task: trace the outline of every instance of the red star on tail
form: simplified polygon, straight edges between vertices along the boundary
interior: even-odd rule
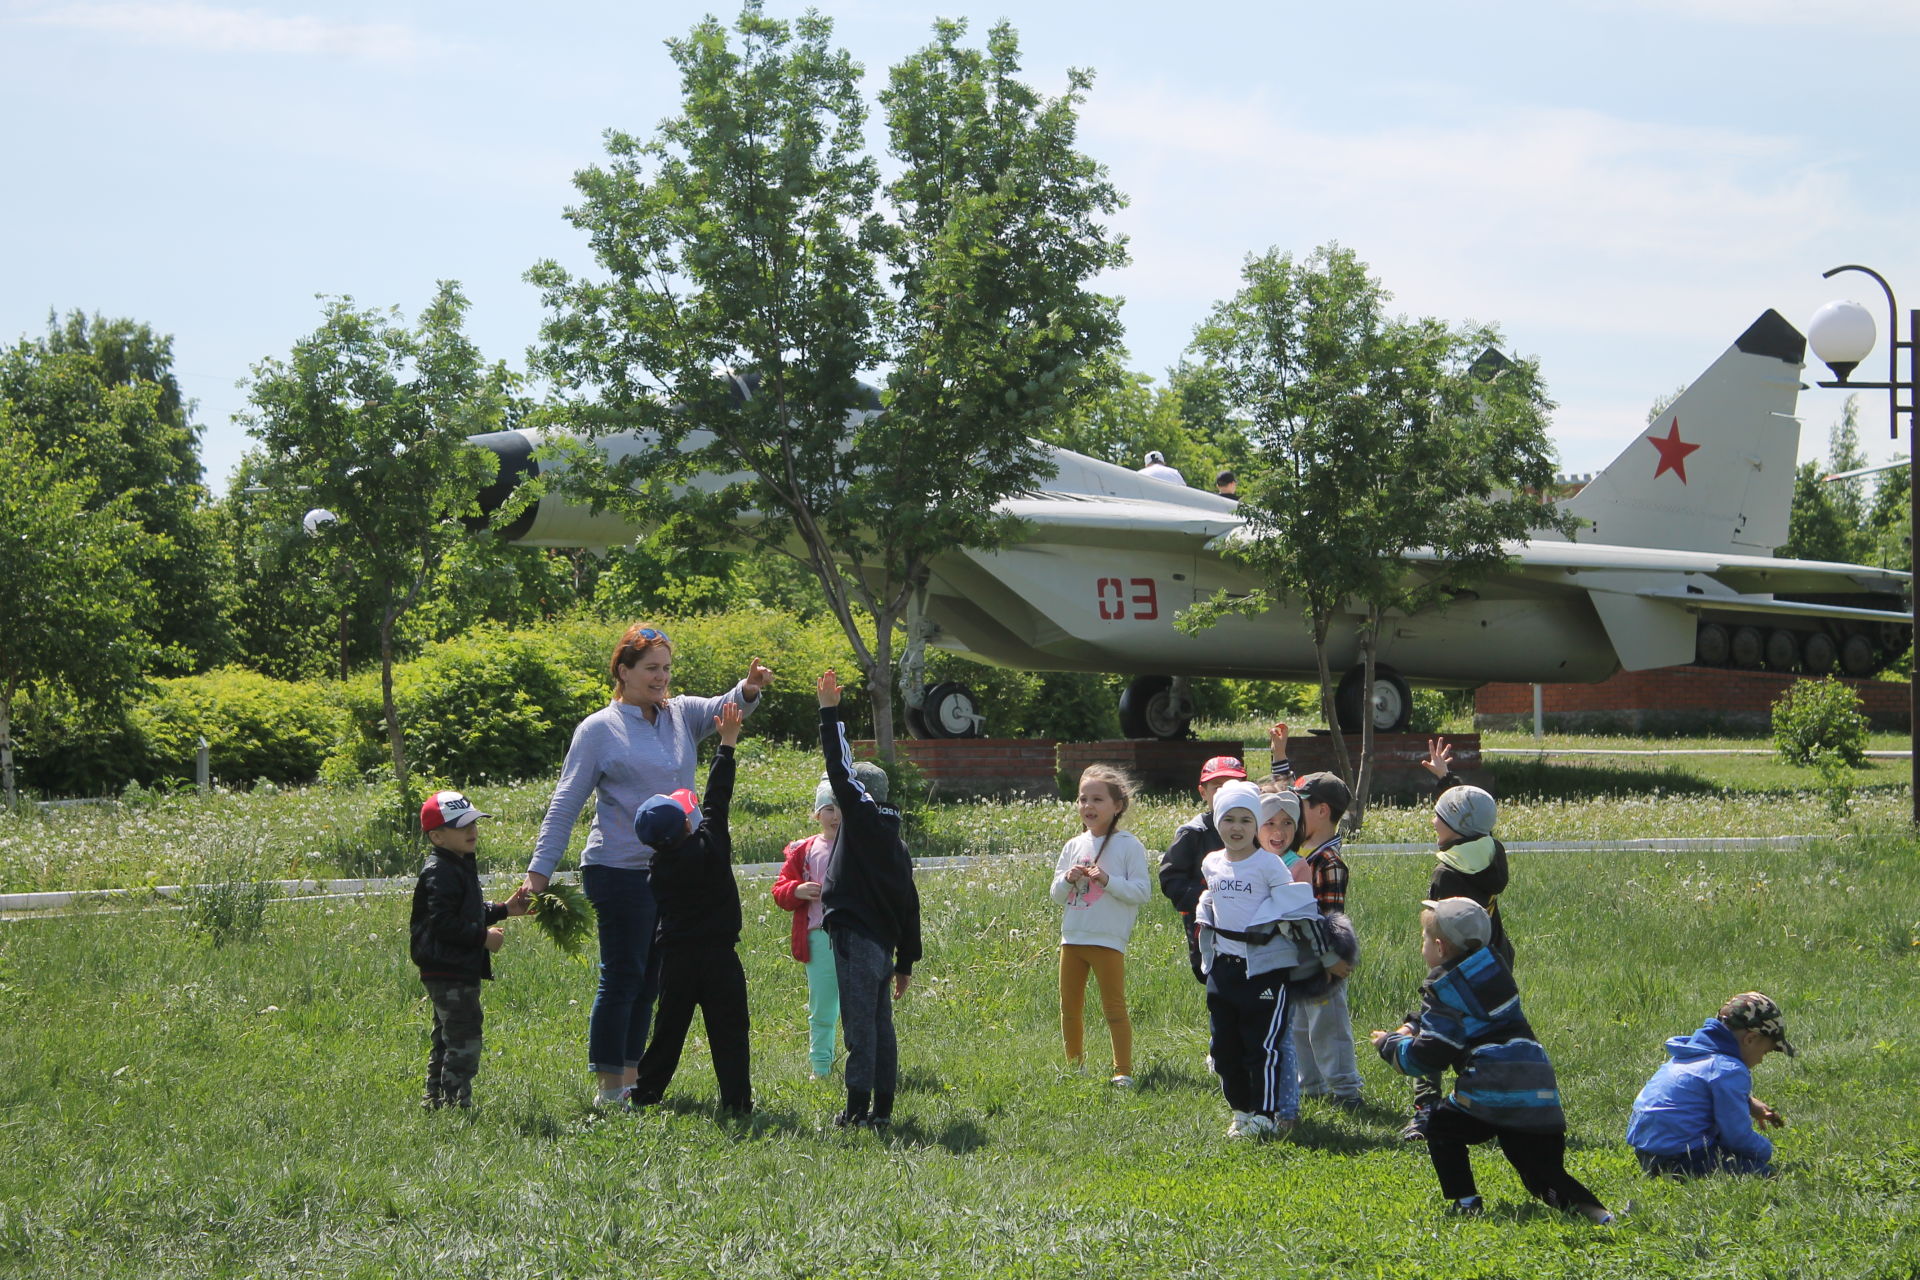
[[[1685,442],[1678,435],[1677,417],[1671,421],[1669,434],[1664,438],[1654,436],[1650,433],[1645,438],[1661,455],[1655,474],[1656,479],[1669,471],[1675,472],[1684,485],[1687,481],[1685,462],[1687,456],[1703,446]]]

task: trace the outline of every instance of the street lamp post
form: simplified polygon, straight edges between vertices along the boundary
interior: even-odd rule
[[[1899,310],[1891,287],[1877,271],[1852,263],[1824,272],[1823,279],[1849,271],[1871,276],[1887,297],[1890,340],[1886,381],[1853,382],[1850,375],[1872,350],[1876,336],[1873,316],[1862,304],[1850,301],[1828,303],[1814,315],[1807,335],[1814,352],[1834,372],[1835,380],[1817,382],[1820,387],[1840,389],[1882,389],[1888,391],[1890,435],[1898,440],[1900,415],[1906,414],[1909,426],[1910,532],[1910,570],[1914,533],[1920,527],[1920,476],[1914,472],[1920,426],[1916,426],[1915,406],[1920,394],[1920,311],[1909,311],[1906,338],[1900,337]],[[1910,732],[1914,749],[1911,764],[1913,821],[1920,826],[1920,687],[1910,675]],[[1909,592],[1914,614],[1913,636],[1920,642],[1920,594],[1909,581]],[[1908,356],[1907,377],[1901,380],[1898,355],[1904,350]]]

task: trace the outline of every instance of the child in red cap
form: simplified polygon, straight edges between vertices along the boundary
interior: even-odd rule
[[[433,849],[418,877],[410,917],[411,955],[433,1006],[432,1038],[423,1107],[471,1107],[471,1088],[483,1050],[480,982],[492,978],[490,955],[502,947],[505,935],[496,922],[528,912],[528,891],[524,886],[503,902],[486,902],[475,861],[478,819],[488,817],[460,792],[447,790],[434,793],[421,805],[421,825]]]

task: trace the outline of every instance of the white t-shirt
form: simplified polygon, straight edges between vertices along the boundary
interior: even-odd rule
[[[1278,855],[1260,848],[1243,860],[1233,862],[1222,848],[1206,855],[1201,864],[1203,882],[1212,907],[1212,920],[1216,928],[1245,933],[1257,919],[1274,919],[1272,912],[1262,913],[1271,899],[1293,884],[1292,875]],[[1247,943],[1220,935],[1214,943],[1219,954],[1247,957]]]
[[[1162,481],[1184,486],[1186,485],[1183,475],[1176,469],[1163,463],[1149,463],[1139,469],[1139,474]]]
[[[1084,831],[1066,843],[1059,856],[1050,890],[1053,900],[1063,906],[1061,938],[1063,944],[1101,946],[1124,952],[1140,906],[1149,900],[1153,888],[1145,847],[1133,833],[1120,829],[1102,842]],[[1090,880],[1068,884],[1064,875],[1073,865],[1095,865],[1097,853],[1097,866],[1110,877],[1104,886]]]

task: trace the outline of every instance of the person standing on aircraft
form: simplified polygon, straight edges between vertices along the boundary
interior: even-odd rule
[[[1178,485],[1185,486],[1186,482],[1180,472],[1167,464],[1163,452],[1156,450],[1150,450],[1145,454],[1144,463],[1138,473],[1154,479]]]
[[[1218,496],[1226,497],[1238,501],[1237,490],[1237,474],[1231,470],[1220,470],[1216,476],[1216,492]]]

